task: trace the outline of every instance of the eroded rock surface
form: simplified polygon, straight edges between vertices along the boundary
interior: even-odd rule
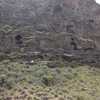
[[[5,53],[9,53],[17,51],[20,52],[33,52],[37,51],[42,52],[65,52],[69,51],[72,52],[76,52],[76,50],[82,50],[86,52],[85,50],[91,50],[89,51],[95,50],[99,50],[100,48],[100,37],[99,33],[100,29],[100,5],[96,4],[94,0],[43,0],[19,0],[21,1],[15,0],[0,0],[0,27],[0,51]]]

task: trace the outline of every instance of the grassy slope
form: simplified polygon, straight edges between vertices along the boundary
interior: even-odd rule
[[[9,60],[5,60],[5,61],[0,62],[0,100],[100,100],[100,69],[96,68],[90,67],[86,65],[83,66],[75,64],[71,65],[72,64],[59,64],[61,65],[54,67],[56,68],[50,68],[47,66],[47,62],[37,62],[31,65],[28,65],[24,63],[14,62],[10,62]]]

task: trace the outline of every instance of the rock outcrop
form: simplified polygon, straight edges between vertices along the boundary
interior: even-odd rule
[[[91,50],[100,49],[100,33],[99,35],[100,29],[100,5],[96,4],[94,0],[44,0],[0,0],[0,28],[1,26],[0,35],[0,50],[1,52],[10,53],[15,51],[26,52],[43,51],[41,52],[58,51],[58,52],[77,50]]]

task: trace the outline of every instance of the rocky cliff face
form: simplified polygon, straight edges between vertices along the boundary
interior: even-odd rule
[[[57,50],[65,50],[63,51],[70,50],[76,50],[83,49],[81,50],[92,49],[100,49],[100,44],[99,46],[100,40],[100,33],[99,35],[100,27],[100,6],[96,4],[94,0],[43,0],[0,0],[0,21],[1,25],[0,36],[1,40],[0,45],[0,50],[2,51],[9,52],[21,49],[23,51],[34,51],[41,50],[46,51],[54,49]]]

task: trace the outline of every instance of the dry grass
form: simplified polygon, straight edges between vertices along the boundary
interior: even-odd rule
[[[0,100],[100,100],[100,69],[98,68],[94,68],[86,65],[82,66],[77,64],[71,65],[73,64],[63,64],[63,67],[62,65],[54,68],[49,68],[47,62],[43,61],[44,62],[36,62],[30,65],[24,64],[26,63],[12,62],[8,60],[3,60],[5,61],[0,62]]]

